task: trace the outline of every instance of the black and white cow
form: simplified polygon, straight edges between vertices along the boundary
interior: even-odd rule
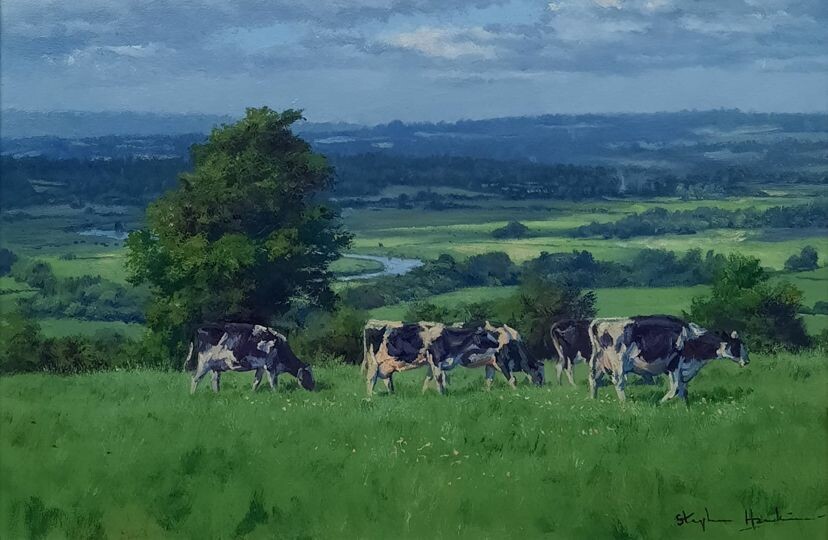
[[[204,326],[197,329],[185,362],[185,369],[190,366],[195,352],[196,360],[195,370],[192,378],[191,393],[195,392],[199,381],[208,373],[212,372],[212,387],[215,392],[219,391],[221,373],[227,371],[255,371],[252,388],[254,392],[260,385],[263,375],[267,374],[270,389],[276,389],[278,374],[289,373],[298,379],[301,386],[309,391],[315,389],[315,381],[310,367],[297,358],[288,345],[285,337],[273,329],[258,325],[239,323],[228,323],[223,325]]]
[[[597,395],[597,388],[604,374],[611,376],[620,401],[625,399],[626,374],[631,372],[643,375],[667,374],[671,386],[661,402],[677,397],[687,400],[687,384],[709,361],[719,358],[729,358],[744,367],[749,363],[748,350],[735,331],[728,336],[715,333],[672,316],[655,315],[626,318],[597,319],[592,322],[589,328],[593,351],[590,361],[590,394],[594,399]]]
[[[582,320],[566,319],[553,324],[550,330],[551,339],[558,356],[556,364],[557,381],[560,386],[562,379],[562,373],[565,372],[571,385],[575,386],[573,374],[573,365],[580,361],[588,362],[592,355],[592,343],[589,332],[590,320]]]
[[[391,393],[394,389],[393,374],[425,366],[428,371],[423,387],[423,392],[433,380],[441,394],[445,392],[446,373],[459,365],[466,367],[485,367],[487,384],[490,386],[496,372],[502,372],[511,385],[515,384],[513,371],[526,371],[538,385],[543,383],[543,368],[529,357],[517,332],[507,326],[495,327],[487,323],[475,325],[448,326],[438,323],[425,322],[411,323],[372,320],[367,323],[364,332],[364,350],[363,371],[366,376],[367,392],[371,395],[377,380],[382,379]]]

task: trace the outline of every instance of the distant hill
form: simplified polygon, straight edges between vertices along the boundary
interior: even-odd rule
[[[551,115],[433,123],[404,123],[397,121],[375,126],[340,123],[301,123],[294,130],[309,141],[316,150],[333,157],[372,154],[419,158],[438,156],[482,158],[508,161],[669,170],[681,175],[699,167],[737,167],[767,172],[799,171],[810,174],[828,175],[828,114],[793,114],[741,112],[735,109],[642,114],[607,114]],[[65,159],[140,157],[186,157],[189,145],[202,139],[212,126],[234,120],[229,117],[202,115],[162,115],[138,113],[36,113],[4,111],[2,121],[2,155],[19,157],[40,155]]]
[[[207,133],[216,125],[233,121],[233,117],[201,114],[167,114],[132,112],[81,112],[77,111],[59,112],[35,112],[6,109],[0,113],[0,134],[4,139],[47,136],[74,139],[115,135],[173,135],[193,133]]]

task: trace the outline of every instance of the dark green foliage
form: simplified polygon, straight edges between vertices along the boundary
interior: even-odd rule
[[[815,248],[809,245],[802,248],[802,249],[799,255],[792,255],[785,263],[785,269],[794,272],[814,270],[818,268],[818,254]]]
[[[9,249],[5,248],[0,248],[0,276],[5,276],[10,272],[13,265],[17,260],[17,255]]]
[[[301,323],[301,327],[290,333],[289,337],[292,348],[300,358],[338,358],[348,363],[359,363],[362,359],[362,331],[368,318],[367,313],[347,306],[340,306],[333,312],[317,310],[309,314]]]
[[[18,308],[28,316],[55,317],[66,317],[79,319],[133,322],[144,322],[144,306],[147,300],[146,289],[125,286],[96,276],[87,276],[64,278],[56,277],[50,265],[44,262],[21,259],[12,267],[11,276],[39,291],[32,297],[18,300]]]
[[[190,167],[186,158],[166,158],[159,156],[153,159],[134,157],[104,160],[50,159],[42,157],[14,158],[3,155],[0,159],[0,170],[3,176],[2,197],[4,207],[19,207],[34,204],[48,203],[52,204],[88,202],[116,204],[144,204],[167,189],[173,187],[177,175]]]
[[[464,261],[458,261],[449,255],[444,254],[403,276],[382,277],[371,283],[350,288],[343,293],[344,303],[363,309],[370,309],[385,305],[407,301],[422,302],[435,295],[466,287],[512,285],[519,284],[522,274],[536,274],[550,281],[564,280],[579,288],[653,286],[684,286],[710,283],[718,270],[724,263],[724,256],[709,251],[703,256],[699,249],[690,250],[680,257],[670,251],[645,249],[638,253],[630,265],[607,261],[598,261],[586,250],[567,253],[543,253],[518,267],[505,253],[497,252],[473,256]]]
[[[152,204],[147,211],[148,228],[129,234],[127,263],[133,283],[148,283],[153,296],[147,317],[149,328],[168,337],[172,348],[186,340],[197,324],[226,320],[268,323],[271,318],[287,311],[292,301],[300,300],[320,307],[332,307],[335,298],[329,286],[332,277],[328,267],[350,243],[350,236],[341,230],[336,213],[318,201],[319,194],[331,185],[332,173],[323,156],[314,153],[306,142],[290,133],[290,126],[302,117],[299,111],[276,112],[266,108],[250,109],[242,121],[213,130],[206,143],[192,146],[194,172],[181,175],[179,187]]]
[[[12,266],[10,274],[15,280],[25,283],[33,288],[39,289],[42,294],[50,295],[56,293],[58,280],[54,274],[50,265],[44,262],[26,259],[20,259]]]
[[[492,231],[492,237],[499,239],[512,239],[523,238],[529,234],[529,228],[518,221],[511,221],[505,226]]]
[[[73,336],[58,338],[45,338],[36,322],[16,312],[0,314],[0,373],[4,374],[13,373],[43,371],[60,374],[69,374],[131,366],[141,363],[142,357],[133,355],[137,344],[117,333],[99,332],[95,337]]]
[[[703,258],[700,249],[691,249],[679,258],[675,252],[659,249],[644,249],[637,253],[630,265],[631,280],[636,286],[661,287],[684,285],[692,285],[710,283],[725,264],[726,258],[723,254],[716,254],[710,249]]]
[[[593,318],[597,312],[595,305],[596,299],[594,292],[590,291],[585,292],[576,284],[568,280],[537,273],[525,273],[519,291],[517,299],[519,310],[517,326],[532,353],[538,358],[550,358],[554,351],[549,340],[549,328],[557,321],[570,318],[575,319]]]
[[[698,297],[693,300],[688,318],[693,321],[712,330],[727,332],[738,331],[753,349],[770,350],[778,347],[794,349],[810,345],[803,321],[798,315],[802,308],[802,293],[792,284],[785,282],[770,284],[766,273],[761,267],[758,259],[733,253],[719,272],[714,282],[711,295],[707,297]]]
[[[793,228],[828,227],[828,200],[823,199],[813,203],[797,206],[775,207],[762,211],[754,209],[729,210],[715,207],[701,207],[690,210],[682,210],[670,211],[662,207],[652,208],[641,213],[629,215],[615,222],[605,223],[594,222],[571,231],[571,235],[581,237],[594,236],[627,238],[635,236],[649,236],[671,234],[693,234],[707,229],[722,228],[754,229],[759,228]]]

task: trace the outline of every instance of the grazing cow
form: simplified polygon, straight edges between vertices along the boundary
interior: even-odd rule
[[[580,361],[588,361],[592,355],[592,344],[589,332],[590,320],[577,320],[567,319],[553,324],[550,330],[551,339],[558,356],[556,367],[557,379],[559,386],[562,381],[562,373],[565,372],[571,385],[575,386],[573,375],[573,365]]]
[[[239,323],[229,323],[221,325],[204,326],[197,329],[193,342],[191,342],[185,366],[191,363],[194,350],[197,358],[196,368],[192,378],[191,393],[194,393],[200,380],[208,373],[212,371],[212,386],[215,393],[219,391],[221,373],[225,371],[255,371],[252,388],[254,392],[260,385],[262,377],[266,372],[271,389],[276,389],[278,374],[287,372],[297,378],[303,388],[313,391],[315,384],[311,368],[296,357],[286,342],[286,338],[274,330],[263,326]]]
[[[744,367],[749,363],[748,350],[735,331],[729,336],[714,333],[675,317],[658,315],[637,317],[594,320],[589,328],[593,351],[590,361],[590,392],[593,399],[597,394],[597,388],[604,373],[611,376],[620,401],[625,399],[626,374],[632,372],[642,375],[668,374],[670,388],[661,401],[667,401],[677,396],[687,400],[687,384],[707,362],[717,358],[729,358]]]
[[[488,323],[476,325],[452,326],[429,322],[411,323],[380,321],[367,322],[364,333],[364,357],[363,362],[368,394],[372,394],[377,379],[383,379],[389,392],[393,392],[393,377],[394,373],[427,366],[428,373],[423,385],[424,392],[431,380],[435,382],[440,393],[445,391],[445,373],[458,365],[469,367],[486,367],[487,384],[490,385],[496,371],[501,371],[510,383],[514,384],[513,370],[526,370],[538,384],[542,383],[543,371],[527,355],[517,332],[507,326],[495,327]]]

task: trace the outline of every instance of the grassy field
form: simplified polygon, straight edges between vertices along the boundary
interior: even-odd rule
[[[399,376],[397,396],[379,395],[367,402],[356,367],[316,368],[321,391],[308,394],[284,379],[278,393],[249,393],[250,374],[225,376],[222,394],[215,396],[204,386],[191,398],[184,375],[147,371],[104,373],[71,377],[27,375],[0,378],[0,476],[0,538],[232,538],[624,538],[745,538],[744,511],[767,517],[777,509],[784,515],[808,518],[828,512],[828,426],[826,418],[828,366],[822,353],[759,357],[744,369],[723,361],[707,367],[690,386],[691,406],[656,403],[664,389],[632,385],[628,403],[619,405],[611,389],[603,388],[599,402],[588,401],[583,371],[577,371],[579,388],[525,385],[513,392],[500,380],[491,392],[483,392],[483,375],[478,369],[456,373],[448,396],[420,393],[422,371]],[[825,538],[828,520],[760,524],[750,538]],[[732,519],[731,523],[677,525],[677,513],[702,515],[706,507],[714,519]]]
[[[674,198],[659,198],[641,201],[606,200],[575,203],[557,200],[506,201],[495,199],[473,201],[480,207],[445,211],[384,209],[378,210],[345,210],[345,224],[355,233],[354,252],[432,259],[445,252],[460,257],[491,251],[506,251],[516,262],[536,257],[541,251],[555,252],[588,249],[598,259],[628,261],[641,248],[661,248],[679,251],[696,248],[726,253],[737,251],[759,257],[765,265],[780,269],[788,257],[806,245],[814,245],[824,259],[828,254],[828,234],[820,230],[774,232],[734,230],[714,230],[692,235],[672,235],[626,239],[574,238],[566,235],[567,230],[594,221],[609,221],[659,206],[673,210],[715,206],[731,209],[800,204],[825,191],[818,187],[782,187],[770,191],[771,197],[746,197],[712,201],[684,201]],[[100,237],[82,236],[77,232],[91,228],[112,229],[118,221],[127,229],[140,226],[142,210],[129,207],[99,207],[93,212],[61,206],[24,208],[25,213],[3,224],[2,244],[21,254],[50,262],[57,275],[65,277],[91,274],[122,283],[126,280],[122,242]],[[599,314],[604,316],[625,315],[632,313],[679,313],[688,307],[690,299],[704,288],[684,288],[670,289],[601,289],[597,290]],[[803,290],[806,306],[820,300],[828,301],[828,266],[816,271],[784,275]],[[501,298],[513,293],[510,289],[473,288],[437,296],[430,300],[442,305]],[[495,240],[490,232],[516,217],[532,229],[532,237],[517,240]],[[379,264],[372,261],[340,259],[331,268],[338,276],[380,270]],[[71,329],[84,333],[94,333],[96,324],[47,321],[44,330],[51,335],[63,335]],[[376,309],[371,315],[380,318],[400,318],[408,308],[404,303]],[[24,291],[0,295],[0,309],[12,309],[17,299],[33,293]],[[817,333],[828,325],[826,316],[806,316],[809,331]],[[0,290],[21,290],[20,284],[1,277]],[[352,285],[337,283],[338,290]],[[124,328],[131,336],[138,330]],[[385,195],[400,194],[400,189]]]
[[[598,315],[604,317],[625,316],[631,314],[666,314],[679,315],[690,307],[692,297],[705,294],[709,289],[705,285],[694,287],[648,288],[616,288],[596,289]],[[451,307],[460,304],[502,299],[517,293],[517,287],[473,287],[431,297],[429,302],[442,307]],[[373,309],[370,314],[372,318],[388,320],[398,320],[403,318],[410,306],[407,302]]]
[[[681,210],[713,206],[728,209],[750,208],[765,209],[772,206],[801,204],[812,200],[814,194],[825,192],[815,188],[816,192],[799,191],[777,192],[772,197],[746,197],[712,201],[682,201],[676,198],[661,198],[640,201],[614,200],[579,202],[552,200],[507,201],[497,200],[475,201],[476,208],[453,209],[449,211],[382,209],[367,211],[347,211],[344,223],[356,234],[354,249],[358,252],[433,259],[443,252],[462,257],[492,251],[505,251],[517,262],[535,257],[542,251],[554,252],[587,249],[600,259],[626,261],[642,248],[661,248],[680,251],[696,248],[727,253],[736,251],[759,257],[766,266],[781,269],[786,259],[806,245],[813,245],[821,252],[828,252],[828,234],[823,230],[788,230],[783,237],[763,231],[730,229],[704,231],[694,235],[667,235],[626,239],[574,238],[566,234],[568,230],[595,221],[603,222],[614,221],[632,213],[641,212],[654,207]],[[490,232],[517,218],[531,229],[531,236],[522,239],[496,240]]]

